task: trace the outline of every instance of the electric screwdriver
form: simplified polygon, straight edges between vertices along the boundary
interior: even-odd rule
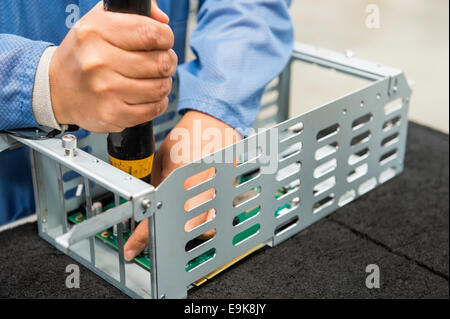
[[[153,132],[153,122],[151,121],[140,125],[126,129],[119,133],[110,133],[107,139],[109,159],[112,165],[128,173],[133,176],[149,183],[151,174],[155,149],[155,142]],[[151,7],[151,0],[104,0],[104,6],[105,10],[109,11],[142,15],[150,17]]]

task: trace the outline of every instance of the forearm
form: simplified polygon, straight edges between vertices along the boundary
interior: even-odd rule
[[[184,112],[188,109],[194,109],[211,115],[219,119],[243,133],[251,127],[257,115],[265,86],[278,75],[289,61],[294,42],[292,22],[289,15],[288,8],[290,1],[276,0],[251,0],[231,1],[207,0],[200,5],[198,26],[191,37],[190,44],[197,57],[193,62],[180,66],[178,71],[180,83],[179,98],[179,111]]]
[[[33,127],[39,124],[36,120],[33,113],[33,92],[36,74],[42,56],[45,50],[53,44],[45,42],[29,40],[18,36],[6,34],[0,34],[0,111],[2,115],[0,118],[0,130]]]

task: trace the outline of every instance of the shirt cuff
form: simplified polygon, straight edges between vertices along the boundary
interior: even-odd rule
[[[64,129],[56,120],[53,111],[51,99],[49,76],[49,68],[52,57],[57,47],[53,46],[46,49],[43,53],[40,60],[36,73],[32,98],[32,109],[36,122],[40,125],[63,131]]]

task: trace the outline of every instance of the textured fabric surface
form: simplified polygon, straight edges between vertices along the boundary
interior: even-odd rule
[[[449,136],[415,124],[410,124],[407,153],[404,174],[380,187],[274,248],[265,248],[250,256],[199,288],[189,292],[189,298],[433,298],[449,298],[449,170]],[[69,290],[65,286],[65,267],[74,262],[38,237],[36,224],[29,224],[0,234],[0,298],[125,298],[125,295],[86,269],[81,266],[81,288]],[[381,289],[367,289],[365,285],[367,264],[376,264],[380,267]]]
[[[263,89],[287,64],[292,50],[293,40],[293,28],[288,11],[289,0],[245,0],[231,1],[201,0],[198,17],[199,25],[192,37],[192,48],[197,57],[197,61],[179,67],[180,99],[179,109],[181,113],[189,109],[194,109],[210,114],[245,133],[255,120]],[[1,0],[0,5],[0,114],[0,130],[7,129],[38,126],[32,112],[32,94],[36,70],[43,52],[50,45],[59,45],[75,21],[77,16],[84,16],[98,1],[96,0]],[[189,8],[189,0],[158,0],[160,8],[168,14],[171,19],[170,24],[175,35],[174,49],[182,64],[186,42],[186,31]],[[13,180],[0,180],[0,184],[16,189],[16,193],[31,191],[22,188]],[[0,193],[0,215],[7,215],[7,207],[3,200],[4,194]],[[8,165],[2,160],[5,156],[0,155],[0,170]],[[17,154],[16,162],[26,161],[22,154]]]

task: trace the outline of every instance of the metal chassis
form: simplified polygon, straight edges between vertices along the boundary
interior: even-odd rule
[[[136,298],[185,298],[192,283],[207,276],[218,268],[261,244],[275,246],[324,217],[402,172],[406,141],[408,108],[411,92],[403,71],[297,42],[290,63],[279,77],[278,82],[267,89],[267,93],[278,91],[277,97],[264,105],[260,109],[276,106],[278,111],[273,115],[257,121],[254,127],[263,127],[274,122],[279,124],[259,132],[240,142],[175,171],[157,189],[107,164],[105,135],[92,134],[79,140],[80,147],[72,159],[65,156],[59,139],[53,139],[36,141],[0,134],[0,151],[23,144],[30,147],[39,232],[41,237],[130,296]],[[291,64],[299,61],[311,63],[372,81],[367,86],[297,117],[288,120],[291,72]],[[150,253],[152,268],[149,272],[134,264],[125,262],[122,248],[118,253],[94,239],[96,233],[132,217],[138,221],[149,219]],[[104,192],[113,192],[117,203],[121,197],[129,202],[117,206],[78,225],[70,227],[67,223],[67,213],[85,202],[88,208],[92,205],[92,198]],[[277,172],[263,174],[237,187],[233,186],[234,178],[247,172],[268,166],[262,155],[275,151],[280,154],[292,147],[296,151],[285,158],[280,155]],[[156,124],[156,134],[160,141],[179,119],[175,99],[167,112],[172,115]],[[188,190],[183,189],[184,179],[214,166],[216,173],[214,178]],[[216,197],[187,213],[183,207],[185,200],[212,188],[216,190]],[[184,224],[190,219],[212,208],[216,210],[216,218],[188,232],[184,232]],[[217,160],[232,152],[233,156],[244,156],[256,144],[261,152],[254,159],[238,166]],[[191,251],[185,252],[185,243],[210,229],[216,229],[216,237]],[[212,248],[216,250],[214,258],[187,273],[184,268],[187,262]],[[256,206],[261,207],[258,215],[236,226],[231,223],[237,214]],[[261,226],[256,234],[235,246],[231,243],[234,236],[254,225]],[[233,198],[258,186],[262,187],[259,195],[233,207]],[[281,198],[275,199],[274,195],[277,189],[296,181],[299,186]],[[301,203],[278,218],[273,214],[277,208],[298,199]],[[327,137],[318,139],[319,132],[335,124],[339,125],[337,131]],[[68,192],[81,183],[84,187],[84,195],[68,197]],[[349,162],[351,156],[365,149],[369,150],[357,163]],[[396,100],[400,106],[386,115],[385,106]],[[369,122],[354,126],[354,121],[371,113]],[[352,146],[350,141],[368,131],[369,136]],[[324,164],[332,167],[316,174]],[[293,164],[301,164],[301,169],[292,171]],[[291,223],[289,227],[280,232],[278,227]],[[331,198],[322,208],[316,204]],[[358,178],[349,180],[349,174]],[[382,158],[394,151],[393,156]],[[290,129],[300,125],[300,130]],[[394,136],[387,144],[383,142]]]

